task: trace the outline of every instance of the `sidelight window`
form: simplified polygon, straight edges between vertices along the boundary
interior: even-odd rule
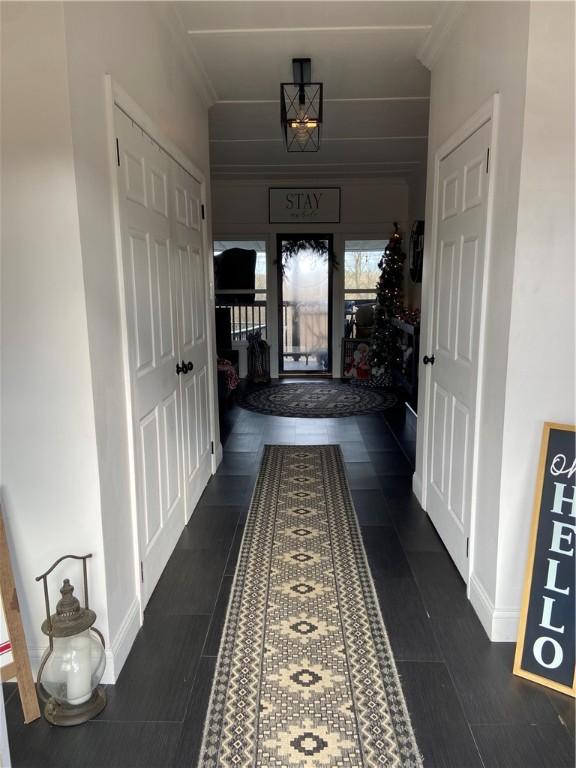
[[[245,340],[248,334],[254,331],[260,331],[264,339],[267,335],[266,296],[266,241],[257,239],[236,239],[222,240],[214,240],[216,308],[229,308],[233,341]],[[256,251],[255,263],[248,255],[240,253],[237,249],[244,251]],[[226,274],[222,275],[224,269]],[[229,252],[223,256],[224,252]]]
[[[345,240],[344,269],[344,283],[345,319],[346,323],[345,336],[356,336],[356,318],[358,311],[362,308],[369,308],[373,306],[376,300],[376,287],[380,274],[379,263],[389,240]],[[368,323],[370,312],[363,309],[358,316],[358,322]]]

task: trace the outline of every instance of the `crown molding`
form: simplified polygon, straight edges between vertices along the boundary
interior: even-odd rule
[[[422,96],[400,96],[378,97],[358,97],[326,98],[323,99],[324,104],[331,103],[354,103],[387,102],[407,102],[430,101],[430,95]],[[216,106],[227,106],[268,104],[279,105],[279,98],[274,99],[217,99]]]
[[[428,141],[428,135],[399,135],[397,136],[368,136],[364,137],[360,136],[336,137],[322,137],[322,143],[353,142],[377,142],[390,141],[417,140]],[[284,143],[284,138],[212,138],[209,143],[216,144],[226,144],[251,143],[262,144],[260,143],[273,144]]]
[[[252,170],[259,170],[267,168],[282,169],[304,169],[324,167],[328,168],[349,167],[349,166],[373,168],[377,166],[392,168],[407,168],[422,165],[422,161],[411,160],[407,161],[359,161],[337,162],[314,162],[298,163],[294,162],[286,163],[252,163],[248,164],[238,163],[211,163],[211,169],[233,169],[242,172],[249,172]]]
[[[355,178],[361,180],[380,178],[394,178],[401,179],[405,182],[407,178],[413,178],[415,172],[421,164],[417,163],[396,164],[383,166],[375,163],[368,163],[364,164],[351,162],[338,164],[308,164],[304,166],[298,166],[274,164],[255,166],[211,165],[211,172],[212,182],[223,181],[232,181],[239,182],[251,180],[272,179],[285,181],[291,179],[304,179]]]
[[[427,69],[432,70],[439,58],[445,46],[457,23],[464,11],[466,4],[465,2],[450,1],[445,3],[438,17],[417,53],[417,58]]]
[[[405,188],[407,184],[407,174],[393,175],[386,173],[367,176],[347,174],[338,175],[310,176],[305,178],[314,180],[316,186],[322,186],[328,184],[344,184],[349,187],[359,186],[364,187],[377,187],[384,181],[388,187],[395,186]],[[249,188],[267,186],[273,186],[280,181],[284,184],[295,187],[302,186],[302,176],[284,175],[280,177],[271,174],[253,177],[220,176],[213,179],[212,189],[217,191],[231,186],[243,188]]]
[[[307,26],[297,27],[260,27],[246,28],[242,27],[226,28],[188,29],[188,35],[195,37],[264,34],[279,34],[296,33],[300,34],[309,33],[315,34],[326,33],[334,33],[367,32],[371,33],[378,32],[403,32],[426,31],[431,29],[431,25],[370,25],[368,26],[333,26],[311,27]]]
[[[403,174],[387,172],[358,172],[352,169],[348,172],[340,172],[336,174],[323,173],[321,177],[317,174],[311,173],[299,174],[298,182],[294,182],[295,186],[302,185],[304,181],[309,182],[315,186],[319,186],[330,181],[334,184],[341,183],[345,180],[356,180],[360,183],[374,181],[381,179],[391,180],[406,184],[411,176],[409,172]],[[234,183],[254,181],[255,183],[267,179],[273,186],[273,183],[292,184],[293,176],[286,174],[278,173],[276,174],[252,174],[248,176],[239,176],[232,174],[217,174],[211,177],[211,182],[213,186],[218,182],[227,183]],[[319,178],[323,180],[320,185]]]
[[[209,109],[219,98],[192,44],[175,3],[170,2],[150,3],[158,16],[170,30],[175,44],[183,55],[187,64],[187,68],[195,87],[205,106]]]

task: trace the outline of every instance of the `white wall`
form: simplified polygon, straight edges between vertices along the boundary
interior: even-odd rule
[[[62,6],[49,4],[2,4],[2,174],[1,387],[2,497],[25,631],[35,664],[46,641],[39,628],[45,613],[42,587],[33,579],[62,554],[94,552],[89,575],[92,588],[91,603],[101,618],[98,624],[107,636],[105,573],[100,520],[100,499],[86,311],[73,159]],[[67,573],[81,592],[81,571],[62,565],[54,575],[52,597],[57,599],[61,575]]]
[[[531,2],[528,52],[527,83],[517,236],[511,311],[502,466],[496,607],[503,611],[517,611],[520,602],[543,421],[576,424],[574,293],[575,285],[574,202],[574,4],[560,2]]]
[[[334,233],[334,249],[338,263],[344,264],[344,240],[363,238],[388,238],[393,230],[393,222],[397,221],[405,235],[409,224],[408,198],[409,190],[405,180],[397,178],[378,179],[306,180],[305,186],[341,186],[341,224],[311,225],[269,224],[268,191],[269,186],[303,186],[298,180],[213,180],[213,229],[215,238],[245,236],[266,238],[268,245],[268,317],[277,318],[276,233],[304,232]],[[335,268],[333,275],[333,372],[335,377],[340,377],[341,341],[344,326],[343,269]],[[277,323],[272,323],[268,330],[268,340],[272,347],[271,371],[273,378],[278,375],[277,343]]]
[[[573,10],[568,3],[501,3],[467,3],[432,71],[427,201],[427,222],[431,224],[434,155],[443,142],[496,92],[500,94],[500,120],[493,154],[494,202],[487,280],[487,303],[478,464],[477,514],[473,534],[470,598],[492,640],[515,640],[539,442],[543,420],[574,421],[573,264],[573,74]],[[430,262],[424,258],[422,352],[429,334]],[[424,471],[424,442],[418,439],[415,490],[420,489]],[[422,364],[418,414],[424,413],[427,370]],[[431,254],[431,226],[427,226],[426,253]]]
[[[106,125],[105,75],[109,74],[138,104],[170,140],[209,178],[209,160],[207,107],[199,93],[181,29],[172,16],[168,4],[142,3],[72,3],[64,3],[69,75],[70,97],[82,256],[84,270],[101,488],[101,504],[108,587],[108,607],[111,637],[120,665],[139,625],[133,528],[130,512],[130,488],[121,335],[121,326],[109,165],[109,140]]]
[[[94,551],[90,572],[93,604],[109,645],[107,681],[116,678],[140,624],[134,527],[130,507],[130,480],[118,286],[106,112],[105,75],[110,74],[163,131],[209,178],[207,107],[186,50],[185,33],[176,21],[169,3],[2,3],[3,206],[2,357],[2,478],[26,628],[34,644],[40,643],[38,628],[43,614],[42,590],[32,578],[64,552]]]
[[[485,330],[485,362],[481,407],[481,427],[479,439],[477,517],[473,538],[471,583],[477,588],[470,596],[477,608],[482,601],[493,611],[496,599],[497,561],[500,501],[500,478],[510,315],[516,237],[523,127],[529,8],[527,2],[468,3],[432,69],[426,218],[428,225],[425,240],[421,348],[424,355],[430,334],[429,320],[431,268],[430,260],[434,157],[439,147],[497,91],[500,95],[500,117],[497,138],[497,157],[493,165],[494,181],[494,204],[489,262],[486,271],[488,306]],[[415,487],[424,482],[424,439],[418,439]],[[421,365],[418,413],[423,415],[427,391],[428,367]]]

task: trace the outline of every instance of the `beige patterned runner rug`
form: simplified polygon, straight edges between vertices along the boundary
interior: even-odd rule
[[[340,447],[333,445],[321,446],[267,446],[254,491],[231,596],[207,717],[199,766],[203,768],[325,768],[418,768],[421,762],[371,578],[347,482]]]

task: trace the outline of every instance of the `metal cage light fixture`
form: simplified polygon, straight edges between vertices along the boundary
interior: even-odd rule
[[[320,134],[323,117],[323,84],[319,82],[311,82],[311,58],[294,58],[292,62],[294,83],[281,83],[281,122],[285,141],[285,145],[288,152],[317,152],[320,147]]]

